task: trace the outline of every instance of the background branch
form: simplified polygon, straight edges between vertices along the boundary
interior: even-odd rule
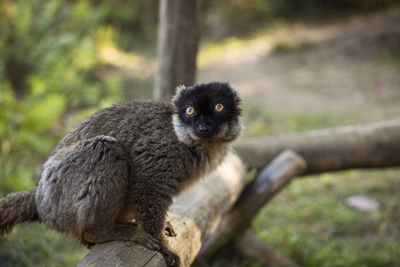
[[[273,137],[266,137],[249,139],[243,140],[235,145],[237,151],[241,158],[249,167],[260,168],[264,166],[273,159],[282,151],[286,149],[292,150],[299,154],[307,163],[307,170],[302,174],[309,174],[333,171],[356,168],[370,168],[400,166],[400,119],[375,123],[365,124],[312,131],[301,134]]]

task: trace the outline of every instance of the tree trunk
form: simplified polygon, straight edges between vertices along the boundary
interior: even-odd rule
[[[196,63],[196,59],[200,34],[200,12],[202,0],[160,0],[159,15],[158,49],[157,54],[157,70],[155,78],[155,84],[154,97],[158,100],[170,100],[174,92],[175,88],[179,85],[191,85],[195,82]]]
[[[243,161],[250,167],[258,168],[262,167],[273,159],[283,150],[289,149],[294,151],[304,158],[307,164],[307,169],[304,174],[310,174],[356,168],[371,168],[400,166],[400,119],[389,121],[321,130],[312,131],[302,134],[291,135],[275,137],[267,137],[248,139],[244,140],[240,143],[236,144],[235,148]]]

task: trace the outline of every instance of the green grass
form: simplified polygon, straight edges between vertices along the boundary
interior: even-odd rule
[[[296,180],[260,212],[253,225],[257,233],[266,243],[303,266],[400,266],[400,200],[397,195],[400,190],[400,170],[387,170],[385,171],[350,171],[334,174],[324,174],[318,177],[313,177]],[[345,206],[345,199],[353,195],[362,195],[376,199],[380,204],[380,210],[367,213],[358,211]]]
[[[70,237],[57,233],[47,228],[41,224],[32,224],[28,225],[19,225],[14,228],[13,232],[6,237],[0,240],[0,266],[73,266],[86,254],[88,250]]]

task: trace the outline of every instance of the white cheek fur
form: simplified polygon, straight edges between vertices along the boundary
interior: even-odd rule
[[[179,141],[180,141],[188,145],[192,145],[194,143],[194,139],[192,137],[189,133],[186,125],[184,125],[177,114],[173,114],[172,117],[172,123],[174,130],[175,133]],[[195,134],[193,133],[192,133],[193,135]]]

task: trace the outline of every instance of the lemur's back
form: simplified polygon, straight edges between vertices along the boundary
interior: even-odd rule
[[[91,138],[100,135],[107,135],[112,136],[129,147],[133,147],[136,142],[144,142],[152,140],[162,142],[162,139],[176,138],[171,124],[173,108],[170,103],[146,101],[132,101],[115,105],[109,108],[103,109],[90,116],[79,124],[63,138],[53,151],[62,147],[71,145],[76,142]]]

